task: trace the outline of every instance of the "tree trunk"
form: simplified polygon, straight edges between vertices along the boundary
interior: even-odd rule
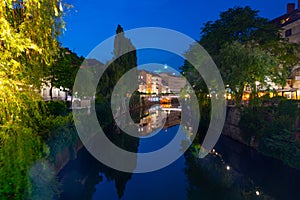
[[[53,86],[51,84],[50,91],[50,99],[53,100],[53,91],[52,93]]]
[[[65,91],[65,101],[67,102],[68,95],[68,91],[66,89]]]

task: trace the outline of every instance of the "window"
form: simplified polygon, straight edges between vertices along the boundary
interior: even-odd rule
[[[289,29],[285,31],[285,37],[288,37],[292,35],[292,29]]]

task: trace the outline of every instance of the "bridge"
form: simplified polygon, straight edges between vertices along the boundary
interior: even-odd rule
[[[181,113],[182,109],[180,108],[162,108],[163,111],[180,111]]]
[[[180,95],[170,95],[168,96],[161,96],[161,98],[170,98],[168,99],[177,98],[178,100],[179,96]]]

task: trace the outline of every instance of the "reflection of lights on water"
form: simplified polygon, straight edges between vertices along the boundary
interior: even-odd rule
[[[213,149],[211,150],[211,154],[212,154],[216,156],[220,159],[222,163],[225,167],[226,170],[229,171],[231,170],[231,169],[230,165],[227,165],[225,161],[223,159],[221,154],[215,151],[217,150]],[[254,191],[255,191],[256,196],[260,196],[262,195],[260,191],[256,189],[258,189],[258,187],[255,187]],[[232,175],[235,173],[233,172],[233,174],[229,173]],[[234,168],[233,170],[234,171]]]

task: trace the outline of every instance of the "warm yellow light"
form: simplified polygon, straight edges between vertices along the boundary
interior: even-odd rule
[[[233,99],[232,98],[231,94],[227,94],[227,99],[229,100]]]

